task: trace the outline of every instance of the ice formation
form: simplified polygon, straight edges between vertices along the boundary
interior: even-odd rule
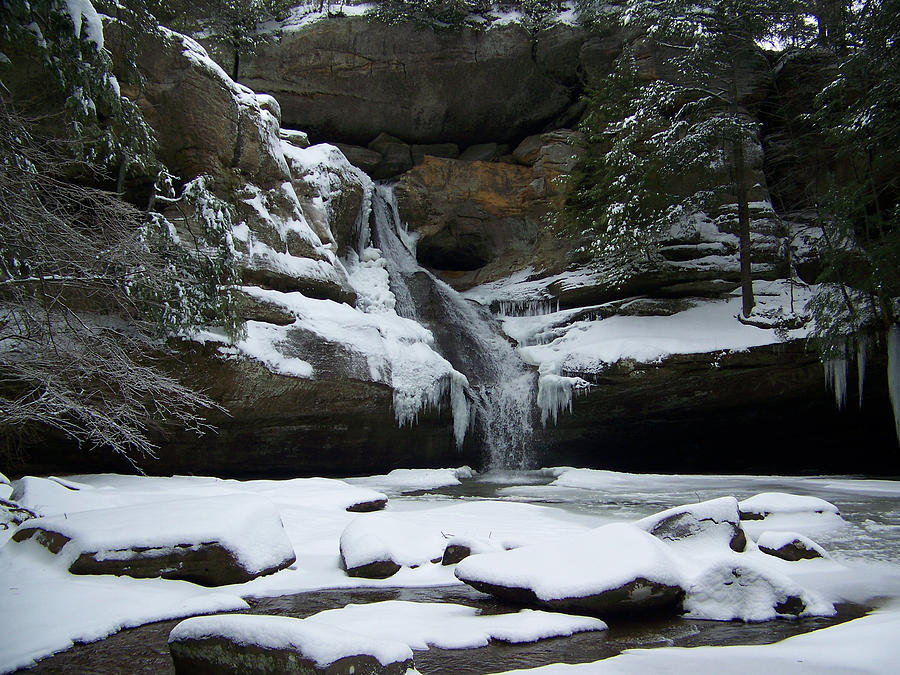
[[[573,398],[576,393],[585,392],[591,384],[579,377],[570,377],[552,374],[544,374],[539,379],[537,404],[541,411],[541,424],[546,427],[548,420],[552,418],[554,424],[557,423],[559,413],[564,410],[571,413],[572,409]]]
[[[842,409],[846,406],[847,394],[847,383],[848,363],[846,359],[828,359],[823,365],[825,373],[826,385],[829,390],[833,392],[838,409]]]

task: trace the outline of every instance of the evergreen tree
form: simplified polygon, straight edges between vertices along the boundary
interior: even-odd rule
[[[839,51],[834,78],[816,99],[816,108],[811,120],[835,155],[825,178],[825,189],[817,196],[826,255],[825,285],[812,305],[825,358],[845,358],[849,343],[870,340],[872,334],[884,336],[899,319],[897,301],[900,296],[900,175],[896,151],[900,144],[900,54],[896,44],[900,35],[900,4],[899,0],[871,1],[845,10],[846,41]]]
[[[596,91],[588,98],[593,110],[588,117],[585,131],[605,149],[583,175],[570,208],[582,227],[595,228],[601,248],[619,251],[633,249],[647,255],[675,221],[695,216],[714,198],[729,194],[736,205],[740,246],[743,315],[748,316],[754,306],[750,260],[749,182],[746,161],[746,147],[757,141],[757,125],[741,104],[740,82],[765,59],[756,43],[771,30],[760,3],[747,0],[715,0],[699,5],[685,5],[675,0],[633,0],[625,5],[622,21],[628,26],[639,27],[674,71],[667,78],[644,84],[636,77],[633,51],[626,49],[619,61],[617,74],[608,86],[619,87],[619,92]],[[730,168],[729,186],[704,183],[703,175],[711,176],[710,168],[720,164]],[[699,180],[698,191],[679,183],[679,177],[689,175]],[[609,102],[625,96],[620,110],[609,110]],[[599,197],[596,207],[587,205]]]
[[[232,69],[231,76],[236,82],[239,78],[241,56],[251,52],[261,44],[265,38],[259,31],[263,23],[284,18],[290,6],[289,0],[203,0],[204,4],[203,12],[207,18],[203,23],[206,31],[214,40],[227,46],[232,52]]]

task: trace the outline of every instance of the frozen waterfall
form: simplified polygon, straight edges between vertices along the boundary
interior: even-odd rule
[[[535,412],[536,373],[524,364],[487,309],[464,299],[456,291],[423,268],[416,261],[413,242],[400,222],[392,187],[377,184],[372,199],[367,232],[360,232],[360,246],[376,246],[385,258],[391,291],[396,297],[396,313],[425,325],[434,334],[436,350],[469,380],[466,388],[461,387],[462,378],[455,379],[447,390],[435,394],[449,395],[454,409],[454,423],[457,434],[467,432],[463,425],[475,426],[483,443],[489,466],[494,469],[528,469]],[[467,400],[471,407],[472,417],[462,415],[462,409],[467,407]]]

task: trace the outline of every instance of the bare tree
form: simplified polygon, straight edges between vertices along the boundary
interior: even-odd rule
[[[92,167],[70,160],[63,141],[42,139],[30,131],[35,128],[0,100],[0,442],[9,451],[28,430],[51,428],[88,447],[104,446],[121,453],[133,462],[140,455],[152,454],[151,428],[166,421],[197,431],[204,430],[202,412],[214,402],[162,372],[156,359],[164,352],[166,335],[188,316],[177,308],[187,302],[198,283],[195,269],[180,263],[172,229],[161,217],[141,212],[114,194],[83,184]]]

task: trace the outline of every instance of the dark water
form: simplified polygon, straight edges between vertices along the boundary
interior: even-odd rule
[[[415,666],[422,674],[484,674],[561,662],[576,663],[594,661],[616,655],[626,648],[641,647],[731,645],[756,645],[769,643],[862,616],[868,609],[854,605],[840,605],[837,617],[773,621],[755,624],[690,620],[680,618],[609,621],[609,631],[589,633],[519,645],[494,643],[482,648],[463,650],[433,649],[415,652]],[[154,623],[122,631],[102,641],[80,645],[43,660],[28,672],[77,674],[108,673],[151,674],[174,672],[166,645],[167,636],[178,620]],[[342,607],[347,604],[397,600],[458,603],[479,608],[486,615],[516,610],[466,586],[428,588],[327,590],[280,597],[251,600],[251,614],[274,614],[303,618],[324,610]]]

